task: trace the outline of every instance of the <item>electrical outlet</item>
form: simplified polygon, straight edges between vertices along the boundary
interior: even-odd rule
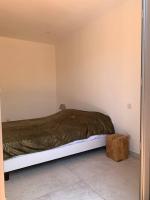
[[[127,106],[128,109],[132,109],[132,104],[128,103]]]

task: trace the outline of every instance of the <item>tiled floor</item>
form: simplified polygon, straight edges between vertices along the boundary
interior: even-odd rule
[[[127,160],[118,163],[113,161],[105,156],[105,152],[103,149],[99,149],[74,156],[66,158],[21,170],[11,173],[10,179],[6,184],[6,192],[7,200],[139,200],[139,171],[140,165],[139,160],[131,157]]]

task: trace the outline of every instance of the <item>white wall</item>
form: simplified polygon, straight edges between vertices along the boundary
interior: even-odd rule
[[[56,76],[55,57],[54,46],[46,44],[31,42],[20,40],[0,37],[0,87],[2,91],[2,120],[4,121],[39,117],[48,115],[56,111]]]
[[[58,104],[65,103],[69,107],[90,110],[100,111],[110,115],[114,123],[117,132],[123,133],[127,133],[131,136],[130,141],[130,150],[139,154],[140,122],[140,23],[140,0],[127,0],[121,5],[110,10],[100,18],[88,24],[79,31],[64,38],[59,41],[56,46],[57,76],[57,92]]]

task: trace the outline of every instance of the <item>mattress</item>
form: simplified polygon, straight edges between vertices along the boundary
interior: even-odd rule
[[[37,119],[23,120],[19,121],[9,122],[2,123],[3,135],[3,144],[4,160],[10,159],[10,158],[22,155],[38,152],[55,148],[78,140],[83,140],[95,135],[111,134],[114,133],[114,127],[110,118],[110,117],[104,114],[96,112],[92,112],[77,110],[68,109],[47,117]]]
[[[95,136],[90,136],[90,137],[86,139],[78,140],[68,143],[64,145],[62,145],[58,147],[47,150],[42,151],[28,154],[18,155],[20,156],[14,156],[14,157],[7,160],[10,160],[15,158],[19,158],[24,157],[30,155],[34,155],[39,154],[43,152],[51,152],[59,150],[62,150],[62,152],[64,148],[65,149],[68,147],[75,146],[79,144],[81,144],[81,145],[85,143],[91,142],[104,140],[105,142],[106,135],[93,135]],[[7,161],[6,159],[5,163]]]
[[[63,148],[62,149],[68,146],[75,145],[75,144],[79,144],[80,142],[80,144],[88,141],[92,141],[99,140],[104,137],[107,137],[104,135],[95,135],[93,136],[88,137],[90,138],[79,140],[75,140],[77,141],[71,142],[69,143],[56,148],[55,149],[59,148]]]
[[[4,172],[10,172],[19,169],[45,162],[61,158],[72,155],[87,151],[97,148],[102,147],[106,145],[106,135],[93,135],[95,136],[90,136],[89,138],[75,141],[58,147],[52,149],[39,152],[22,155],[17,156],[6,160],[4,162]]]

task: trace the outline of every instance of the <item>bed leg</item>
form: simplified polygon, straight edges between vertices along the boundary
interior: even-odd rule
[[[9,179],[9,172],[8,172],[4,173],[5,182],[6,181],[10,180]]]

